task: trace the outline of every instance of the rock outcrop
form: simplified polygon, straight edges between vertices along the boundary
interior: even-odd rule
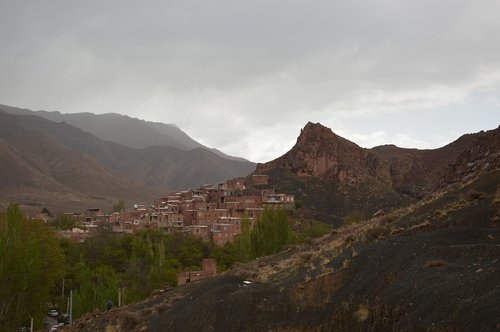
[[[310,176],[328,179],[333,179],[337,180],[342,184],[353,184],[362,180],[366,177],[364,169],[365,159],[365,151],[355,144],[333,133],[330,129],[319,124],[314,124],[310,122],[303,128],[297,142],[293,148],[283,156],[275,160],[265,164],[257,164],[256,173],[262,173],[274,169],[279,168],[284,171],[290,172],[299,176]]]

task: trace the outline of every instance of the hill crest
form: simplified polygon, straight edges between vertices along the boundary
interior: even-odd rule
[[[309,122],[302,130],[291,150],[275,160],[257,165],[255,174],[270,174],[272,185],[281,191],[293,194],[307,206],[312,207],[314,217],[327,222],[339,224],[343,215],[361,210],[367,217],[380,209],[389,210],[423,197],[437,190],[462,180],[461,174],[469,172],[469,180],[481,173],[500,167],[498,159],[500,140],[500,128],[484,132],[463,135],[455,141],[441,148],[430,150],[400,148],[394,145],[378,146],[370,149],[362,148],[350,141],[337,135],[330,129],[318,123]]]

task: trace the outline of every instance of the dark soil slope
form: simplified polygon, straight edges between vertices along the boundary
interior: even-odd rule
[[[341,331],[496,331],[500,326],[500,170],[485,173],[474,181],[447,192],[436,194],[409,207],[337,230],[322,238],[298,247],[292,247],[277,255],[263,258],[214,278],[165,292],[137,305],[122,308],[93,318],[88,317],[78,322],[73,330],[84,331]]]

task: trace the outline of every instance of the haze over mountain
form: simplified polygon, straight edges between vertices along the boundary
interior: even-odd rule
[[[88,113],[66,113],[42,111],[34,111],[0,104],[0,110],[8,113],[20,115],[35,115],[49,120],[55,122],[65,122],[104,140],[114,142],[124,146],[138,149],[155,146],[169,146],[188,151],[198,148],[206,148],[227,159],[246,161],[245,159],[226,155],[222,152],[216,149],[207,147],[195,141],[179,128],[175,125],[156,122],[147,121],[115,113],[98,114]]]
[[[390,143],[405,147],[434,148],[447,144],[463,133],[490,129],[500,121],[500,48],[495,41],[500,33],[500,3],[496,1],[408,1],[384,0],[359,3],[348,1],[324,1],[314,2],[279,0],[264,5],[260,2],[220,0],[216,3],[198,0],[184,2],[152,0],[148,4],[108,0],[104,6],[90,1],[68,2],[4,1],[0,3],[0,42],[3,47],[0,57],[0,102],[34,109],[57,110],[67,113],[93,112],[97,113],[114,112],[153,121],[175,124],[204,144],[253,161],[265,162],[285,153],[293,146],[297,130],[308,121],[321,122],[361,146],[368,147]]]
[[[30,205],[54,207],[58,211],[73,207],[110,206],[111,201],[122,198],[131,201],[148,202],[170,191],[194,188],[206,183],[215,184],[234,177],[247,175],[255,169],[251,162],[224,158],[203,147],[199,147],[192,150],[184,150],[170,146],[153,146],[145,148],[132,148],[104,140],[64,122],[55,122],[33,115],[14,115],[0,112],[2,123],[0,134],[3,145],[2,159],[3,164],[0,184],[3,188],[0,200],[5,204],[12,200]]]
[[[111,203],[104,198],[122,198],[128,200],[140,199],[147,200],[153,198],[155,191],[146,188],[135,183],[120,173],[103,165],[85,153],[70,148],[42,129],[27,125],[14,116],[0,112],[0,158],[1,162],[0,187],[1,203],[6,204],[11,201],[18,202],[27,206],[46,206],[61,211],[65,206],[69,209],[77,208],[103,207]]]

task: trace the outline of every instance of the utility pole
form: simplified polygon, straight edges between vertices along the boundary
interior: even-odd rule
[[[119,288],[118,293],[118,307],[121,307],[121,288]]]
[[[61,297],[63,300],[64,296],[65,281],[65,280],[63,277],[62,284],[62,290]]]
[[[69,324],[72,325],[73,319],[73,313],[72,315],[73,307],[73,292],[74,291],[70,290],[70,305],[69,320]]]

